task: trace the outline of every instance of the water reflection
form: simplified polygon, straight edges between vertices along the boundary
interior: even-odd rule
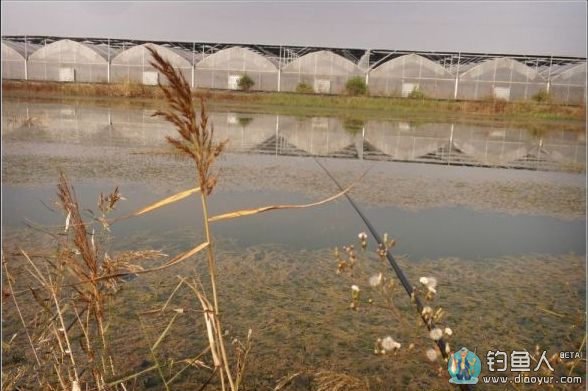
[[[533,132],[523,129],[453,123],[414,123],[403,121],[354,120],[329,117],[298,117],[266,114],[213,112],[210,116],[215,128],[216,137],[230,140],[229,147],[233,152],[284,155],[332,157],[443,164],[551,170],[585,170],[586,150],[585,132],[558,130],[546,132]],[[7,100],[3,108],[3,139],[8,142],[34,140],[50,142],[102,145],[160,146],[165,144],[164,136],[173,134],[173,129],[161,119],[152,117],[153,110],[137,108],[88,106],[60,103],[22,103]]]

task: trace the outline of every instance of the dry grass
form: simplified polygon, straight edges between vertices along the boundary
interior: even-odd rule
[[[56,227],[41,228],[56,242],[55,252],[33,258],[21,250],[29,276],[28,288],[17,291],[13,287],[16,282],[10,271],[11,265],[2,260],[9,288],[4,295],[12,298],[35,362],[12,367],[6,377],[6,388],[22,382],[29,387],[55,390],[96,389],[100,390],[125,389],[147,372],[157,371],[163,387],[167,390],[189,367],[209,372],[202,388],[211,383],[218,389],[236,391],[242,387],[252,343],[252,329],[245,341],[233,340],[231,353],[228,348],[220,317],[221,311],[218,296],[216,257],[210,222],[246,216],[272,210],[318,206],[336,199],[349,189],[320,201],[304,205],[278,205],[231,212],[209,218],[207,201],[218,181],[212,170],[214,163],[223,150],[226,142],[214,142],[214,129],[209,122],[205,101],[201,100],[199,117],[194,108],[193,97],[187,82],[167,61],[152,50],[153,65],[167,78],[168,85],[160,87],[168,108],[155,113],[176,126],[178,137],[167,137],[170,144],[194,161],[195,168],[194,177],[199,186],[148,205],[129,215],[117,218],[109,217],[123,197],[117,188],[107,195],[100,194],[96,211],[81,209],[73,188],[62,173],[57,187],[58,205],[63,211],[65,223]],[[172,314],[164,330],[154,336],[149,333],[141,317],[141,326],[154,364],[143,370],[129,374],[121,374],[117,369],[117,357],[112,357],[108,334],[113,298],[119,290],[121,278],[166,269],[195,256],[205,249],[207,254],[209,283],[205,286],[196,279],[182,278],[161,308],[144,312],[141,316]],[[155,267],[142,267],[141,262],[167,256],[155,250],[107,253],[111,225],[123,219],[140,216],[195,194],[199,196],[203,212],[203,226],[205,241]],[[195,310],[179,307],[168,309],[180,287],[192,293],[203,319],[208,345],[194,355],[169,362],[161,359],[159,353],[165,339],[173,334],[174,322],[186,312]],[[37,313],[29,308],[22,312],[18,297],[29,293],[41,311]],[[85,219],[86,211],[90,217]]]
[[[107,214],[115,209],[117,203],[122,197],[117,188],[107,196],[100,194],[97,211],[90,223],[84,221],[74,190],[69,184],[65,176],[61,175],[57,188],[58,205],[63,211],[66,223],[57,230],[48,232],[56,239],[56,249],[54,255],[42,256],[40,260],[33,261],[26,252],[21,250],[21,255],[27,262],[26,268],[35,284],[28,289],[40,310],[28,320],[17,299],[23,292],[16,292],[13,287],[14,279],[6,261],[3,266],[9,289],[8,295],[12,298],[32,353],[35,359],[32,369],[36,375],[36,385],[42,389],[73,389],[90,385],[99,390],[107,389],[105,378],[117,375],[108,340],[108,307],[111,299],[118,290],[118,278],[144,269],[137,262],[162,256],[158,251],[128,251],[111,257],[104,250],[108,227],[105,223]],[[101,227],[102,232],[95,232]]]

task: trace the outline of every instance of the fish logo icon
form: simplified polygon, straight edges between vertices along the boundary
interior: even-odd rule
[[[474,353],[470,351],[467,348],[463,347],[461,349],[453,353],[448,361],[448,371],[451,378],[449,381],[454,384],[475,384],[479,381],[478,377],[481,371],[481,363],[479,357]]]

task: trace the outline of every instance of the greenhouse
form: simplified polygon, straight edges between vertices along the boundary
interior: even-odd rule
[[[111,66],[111,81],[115,83],[131,83],[149,85],[156,85],[160,82],[165,85],[166,82],[156,69],[152,67],[150,63],[152,60],[148,47],[155,49],[160,55],[171,63],[175,68],[179,70],[190,85],[194,85],[193,61],[197,61],[201,56],[200,54],[194,54],[189,51],[177,48],[173,48],[149,43],[140,45],[134,46],[121,52],[112,59]]]
[[[439,149],[448,144],[450,140],[450,125],[446,124],[427,124],[417,125],[406,122],[370,121],[365,132],[365,148],[369,151],[376,151],[394,160],[409,161],[419,160],[429,154],[433,154]]]
[[[36,80],[70,82],[107,82],[109,69],[108,61],[109,55],[109,48],[105,46],[100,46],[88,45],[67,39],[63,39],[43,46],[31,54],[28,61],[28,80]]]
[[[290,92],[295,91],[303,84],[313,89],[314,93],[329,94],[337,94],[345,92],[345,85],[348,80],[355,76],[365,76],[353,62],[343,57],[332,52],[323,50],[304,55],[292,61],[282,68],[281,77],[281,91],[286,91]]]
[[[2,40],[2,50],[1,54],[2,58],[2,79],[8,79],[25,80],[27,77],[27,67],[26,58],[33,52],[38,49],[37,45],[26,44],[21,42],[17,42]]]
[[[565,66],[557,70],[552,77],[550,85],[550,94],[553,100],[559,103],[570,104],[584,104],[586,101],[586,75],[587,71],[586,62],[578,64],[573,64],[569,66]]]
[[[547,82],[538,73],[535,69],[509,58],[498,58],[486,61],[461,68],[459,77],[457,98],[466,100],[499,99],[507,101],[528,100],[538,93],[545,90],[547,86]]]
[[[345,127],[345,123],[338,118],[326,117],[316,117],[299,119],[293,118],[286,118],[280,122],[279,135],[282,141],[281,150],[284,154],[292,154],[296,151],[300,154],[319,156],[337,156],[353,154],[357,156],[356,146],[361,146],[361,131],[355,132]]]
[[[278,68],[272,61],[260,54],[249,49],[241,47],[232,47],[220,50],[203,58],[196,66],[196,86],[201,88],[228,89],[234,90],[239,89],[239,81],[246,74],[253,82],[252,90],[267,91],[277,91],[278,81]]]
[[[443,99],[450,99],[454,97],[455,78],[441,65],[417,54],[408,54],[390,60],[378,66],[369,73],[369,81],[368,83],[370,94],[384,96],[397,96],[408,97],[415,91],[421,92],[427,97]]]
[[[520,129],[503,128],[493,127],[479,127],[473,126],[456,124],[454,128],[452,139],[454,147],[473,159],[477,164],[490,165],[505,165],[525,157],[528,153],[529,145],[533,145],[533,140],[526,130]]]
[[[276,136],[276,129],[278,122],[276,115],[266,114],[259,114],[224,112],[214,112],[210,114],[209,120],[214,124],[214,137],[216,141],[228,140],[227,149],[230,151],[235,151],[239,152],[246,151],[255,151],[261,147],[262,149],[266,141]]]

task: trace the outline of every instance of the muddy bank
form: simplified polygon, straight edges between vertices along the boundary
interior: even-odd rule
[[[396,283],[391,296],[400,317],[377,306],[386,304],[376,289],[370,288],[367,277],[379,271],[394,281],[388,266],[374,256],[360,257],[361,268],[352,276],[337,275],[337,262],[331,250],[309,251],[288,251],[276,246],[260,246],[242,249],[222,240],[218,243],[219,283],[227,340],[244,339],[249,329],[253,330],[253,342],[245,384],[245,390],[271,390],[282,378],[299,372],[304,373],[285,390],[313,390],[318,386],[312,375],[321,370],[328,370],[347,374],[366,382],[372,390],[407,389],[445,389],[448,380],[443,362],[427,360],[425,353],[432,343],[405,294]],[[438,295],[431,305],[448,313],[439,324],[453,329],[449,342],[453,348],[465,346],[482,354],[489,350],[511,351],[524,349],[535,355],[536,346],[550,356],[555,352],[577,350],[581,344],[585,325],[585,268],[584,257],[572,255],[557,256],[534,255],[530,256],[477,260],[446,258],[416,262],[404,257],[398,260],[412,282],[416,283],[420,276],[434,276],[439,280]],[[162,306],[178,283],[177,275],[195,278],[207,286],[205,259],[197,259],[161,273],[144,275],[124,285],[114,301],[110,332],[116,365],[120,373],[139,371],[149,361],[148,338],[152,340],[167,327],[172,313],[140,317],[148,324],[146,335],[138,331],[139,313]],[[175,295],[169,306],[184,309],[159,350],[159,359],[169,361],[193,356],[206,346],[205,331],[202,324],[192,293],[183,287]],[[373,355],[375,339],[391,335],[403,346],[395,355]],[[206,371],[192,368],[177,380],[174,389],[190,389],[206,380]],[[6,336],[17,331],[16,314],[10,301],[3,308]],[[361,286],[362,298],[358,311],[349,310],[351,283]],[[8,256],[14,276],[23,271],[21,258]],[[155,373],[142,376],[138,389],[143,389],[157,381]],[[557,375],[568,374],[564,363],[554,363]],[[573,374],[585,376],[585,367],[579,364]],[[16,340],[26,353],[24,337],[20,334]],[[128,243],[143,249],[149,246],[144,243]],[[341,237],[341,244],[353,242]],[[23,278],[17,282],[22,288]]]

